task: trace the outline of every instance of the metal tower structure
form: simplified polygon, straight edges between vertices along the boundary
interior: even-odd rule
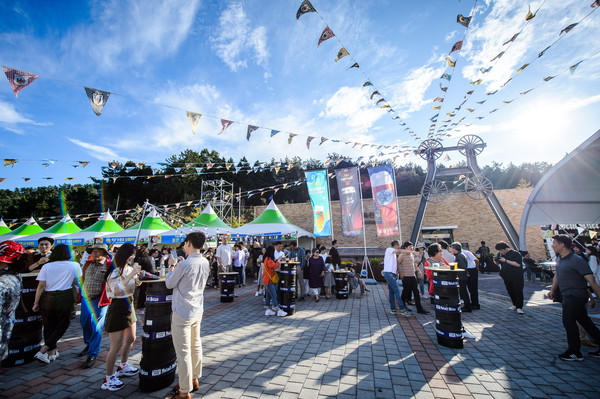
[[[410,242],[416,242],[420,232],[426,209],[428,203],[437,203],[446,199],[449,191],[444,181],[436,180],[436,177],[466,175],[467,179],[465,183],[465,190],[468,196],[475,200],[486,199],[511,244],[515,249],[519,249],[519,239],[518,234],[500,203],[493,190],[493,186],[490,180],[485,177],[478,165],[476,157],[482,152],[486,145],[481,138],[475,135],[466,135],[460,138],[456,146],[444,148],[440,141],[433,139],[429,139],[422,142],[417,150],[420,156],[427,161],[427,173],[410,238]],[[441,169],[437,169],[436,162],[444,152],[457,151],[466,157],[467,166]]]
[[[231,224],[233,217],[233,199],[234,197],[233,184],[222,179],[218,179],[216,180],[203,180],[201,188],[201,197],[203,203],[210,203],[215,212],[219,218],[229,224]]]

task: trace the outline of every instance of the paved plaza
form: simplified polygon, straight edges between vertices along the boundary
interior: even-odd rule
[[[252,284],[238,290],[239,296],[234,303],[220,304],[218,290],[205,291],[205,312],[202,329],[204,353],[204,371],[199,390],[191,397],[220,398],[412,398],[600,398],[600,360],[588,357],[581,363],[565,363],[555,357],[566,349],[566,340],[561,321],[560,308],[542,297],[548,289],[548,284],[526,282],[525,297],[528,302],[521,316],[507,309],[510,305],[499,276],[481,275],[481,310],[463,314],[463,325],[478,338],[465,341],[465,349],[449,349],[437,345],[434,328],[435,318],[432,307],[426,299],[425,306],[432,314],[406,317],[389,313],[386,285],[377,284],[361,298],[321,300],[316,304],[311,298],[297,304],[297,313],[286,318],[264,316],[261,298],[254,296],[255,288]],[[48,366],[35,362],[12,368],[0,368],[0,397],[15,398],[103,398],[107,397],[164,398],[171,392],[167,388],[150,394],[139,392],[137,377],[123,379],[126,387],[116,393],[100,390],[104,374],[104,361],[109,343],[108,336],[103,338],[102,350],[93,369],[82,369],[84,359],[75,356],[84,346],[77,317],[59,345],[60,357]],[[134,345],[130,362],[137,366],[141,356],[141,325],[138,324],[138,339]],[[597,325],[600,321],[598,306],[592,312]],[[583,347],[584,356],[593,348]]]

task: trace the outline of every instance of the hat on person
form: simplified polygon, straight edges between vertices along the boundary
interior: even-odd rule
[[[86,251],[89,254],[91,254],[93,250],[98,249],[103,250],[106,254],[107,255],[109,254],[108,247],[106,244],[96,244],[92,246],[87,248]]]
[[[24,254],[24,247],[20,244],[13,241],[5,241],[0,243],[0,262],[9,263],[13,263]]]
[[[418,242],[416,246],[417,250],[419,248],[425,248],[425,246],[424,242]]]

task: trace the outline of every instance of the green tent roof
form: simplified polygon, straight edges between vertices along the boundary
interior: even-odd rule
[[[190,222],[184,225],[187,227],[204,227],[227,228],[231,228],[221,220],[214,211],[209,203],[200,214],[194,219]]]
[[[123,230],[123,228],[115,222],[109,212],[105,212],[99,220],[91,226],[81,231],[84,232],[100,232],[104,233],[109,232],[118,232]]]
[[[161,230],[165,231],[167,230],[171,230],[171,227],[167,224],[160,218],[155,210],[152,210],[144,219],[142,223],[142,230]],[[133,226],[126,229],[128,231],[135,230],[139,230],[140,224],[139,222]]]
[[[8,234],[11,233],[11,229],[7,226],[3,219],[0,219],[0,235]]]
[[[262,224],[293,224],[288,221],[280,211],[275,204],[272,199],[268,206],[261,215],[247,225]]]
[[[48,234],[65,234],[76,233],[82,230],[72,221],[71,217],[67,214],[57,223],[51,227],[43,231],[43,233]]]
[[[43,231],[43,230],[38,224],[33,217],[30,217],[25,223],[18,228],[14,230],[11,234],[14,236],[23,236],[35,234]]]

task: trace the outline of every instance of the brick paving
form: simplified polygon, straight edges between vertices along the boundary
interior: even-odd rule
[[[587,357],[583,363],[567,363],[558,361],[555,355],[565,350],[566,341],[558,307],[543,299],[547,285],[526,282],[525,296],[528,301],[522,316],[508,310],[509,303],[498,275],[481,276],[481,310],[463,314],[463,325],[478,338],[465,341],[465,349],[450,349],[437,345],[434,314],[406,317],[389,313],[386,285],[371,286],[371,292],[360,298],[297,302],[297,314],[283,318],[264,316],[262,298],[254,297],[255,285],[238,289],[239,297],[232,303],[220,304],[218,291],[206,290],[202,335],[204,351],[204,371],[199,390],[193,397],[228,398],[478,398],[599,398],[600,360]],[[75,356],[84,347],[77,317],[59,344],[60,358],[49,365],[34,362],[11,368],[0,368],[0,398],[104,398],[108,397],[161,398],[170,394],[168,388],[152,393],[139,392],[137,378],[124,378],[125,388],[116,392],[102,391],[100,387],[104,374],[104,360],[109,344],[108,337],[104,337],[100,355],[94,369],[82,369],[83,359]],[[131,364],[138,365],[141,357],[141,326],[138,326],[138,337],[130,358]],[[424,301],[426,309],[432,310],[428,302]],[[592,348],[583,348],[584,355]]]

